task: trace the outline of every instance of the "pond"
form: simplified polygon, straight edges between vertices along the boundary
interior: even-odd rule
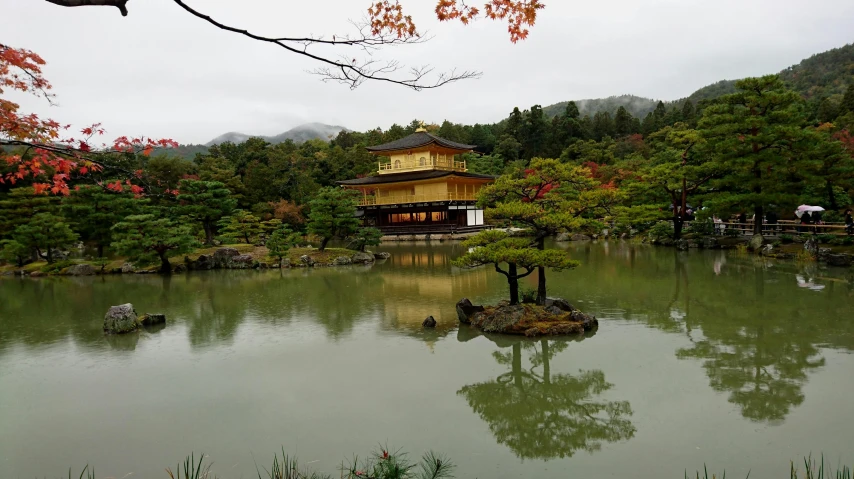
[[[482,336],[458,325],[453,304],[462,297],[492,303],[506,296],[506,282],[491,269],[457,270],[449,264],[462,248],[452,244],[387,245],[392,258],[371,267],[203,272],[165,277],[144,275],[0,280],[0,477],[58,477],[92,463],[100,477],[158,477],[192,451],[208,454],[219,477],[257,477],[255,462],[266,467],[277,450],[294,454],[314,468],[335,474],[341,462],[385,444],[418,455],[430,449],[448,454],[458,466],[456,477],[677,477],[703,467],[737,477],[786,477],[791,459],[823,453],[830,462],[851,464],[854,439],[854,281],[849,270],[766,262],[750,256],[720,251],[681,252],[621,242],[563,244],[583,265],[576,270],[549,274],[550,295],[563,297],[601,320],[598,332],[585,338],[533,340]],[[131,301],[139,312],[164,312],[170,320],[164,329],[106,338],[100,330],[108,306]],[[439,321],[435,331],[423,331],[420,322],[430,314]],[[526,279],[526,287],[534,288],[535,275]]]

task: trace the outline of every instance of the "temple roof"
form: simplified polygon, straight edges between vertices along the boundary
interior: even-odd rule
[[[458,171],[434,170],[420,171],[403,173],[389,174],[340,181],[336,182],[341,185],[352,186],[370,185],[422,180],[438,178],[449,176],[456,176],[464,178],[468,178],[488,180],[493,180],[497,177],[492,176]]]
[[[469,151],[474,149],[477,145],[468,145],[455,142],[441,138],[424,131],[416,131],[415,133],[400,139],[385,144],[369,147],[366,149],[371,152],[379,152],[409,150],[414,149],[434,143],[442,147],[450,149]]]

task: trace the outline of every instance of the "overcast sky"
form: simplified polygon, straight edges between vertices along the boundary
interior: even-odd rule
[[[719,80],[774,73],[806,57],[854,41],[854,2],[847,0],[548,0],[528,40],[512,45],[504,23],[481,21],[467,27],[457,23],[438,23],[432,10],[437,0],[401,0],[421,31],[427,30],[436,37],[428,43],[385,50],[380,57],[400,59],[404,64],[431,64],[440,69],[460,68],[483,71],[483,77],[420,93],[390,84],[368,82],[353,91],[343,85],[323,82],[305,71],[316,66],[311,60],[218,29],[190,15],[169,0],[130,0],[128,18],[111,7],[62,8],[40,0],[0,0],[0,42],[36,51],[48,62],[45,73],[54,86],[58,106],[51,107],[36,98],[18,98],[24,109],[79,127],[100,120],[110,136],[137,135],[172,138],[183,143],[202,143],[228,131],[267,135],[276,134],[308,121],[334,124],[357,130],[408,123],[414,118],[438,123],[446,119],[461,123],[493,122],[505,117],[514,106],[546,105],[565,100],[603,97],[628,93],[665,100],[684,97],[700,87]],[[188,4],[227,24],[271,35],[339,34],[348,31],[348,19],[363,18],[369,0],[187,0]]]

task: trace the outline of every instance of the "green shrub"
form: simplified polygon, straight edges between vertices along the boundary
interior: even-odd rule
[[[45,273],[51,274],[60,272],[64,269],[72,266],[76,264],[74,261],[68,260],[62,260],[43,266],[40,270]]]
[[[536,290],[527,288],[520,288],[519,295],[520,293],[520,301],[523,303],[533,304],[536,302],[537,292]]]
[[[794,236],[790,234],[782,234],[778,237],[782,243],[786,243],[786,244],[794,242]]]
[[[715,227],[714,222],[710,219],[701,220],[699,219],[692,222],[687,230],[688,232],[693,233],[698,235],[709,236],[714,235],[715,231]]]
[[[653,241],[660,241],[668,238],[672,238],[674,232],[672,223],[669,221],[659,221],[648,230],[648,237]]]
[[[831,234],[817,234],[817,239],[820,243],[825,244],[829,243],[833,240],[835,239],[835,235]]]

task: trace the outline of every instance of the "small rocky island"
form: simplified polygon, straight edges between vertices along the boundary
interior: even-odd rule
[[[581,312],[564,299],[556,298],[547,299],[544,306],[526,303],[511,305],[509,301],[501,301],[495,306],[487,306],[473,305],[469,299],[463,298],[455,306],[460,323],[468,324],[486,333],[521,335],[528,337],[555,335],[579,335],[597,328],[599,323],[595,317]]]

